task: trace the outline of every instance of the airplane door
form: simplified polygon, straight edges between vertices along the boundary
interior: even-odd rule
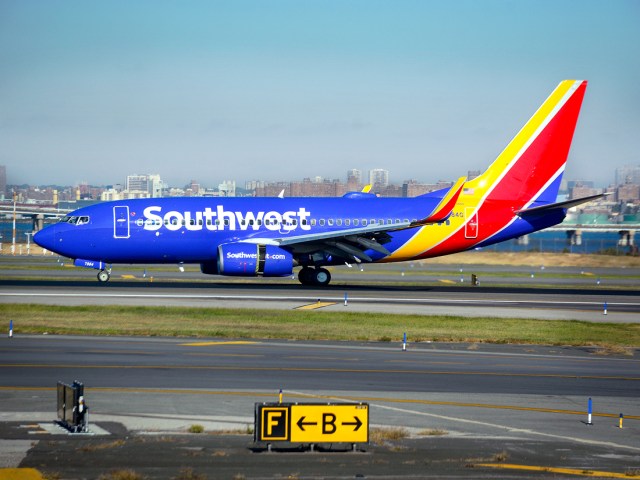
[[[114,238],[130,238],[129,215],[129,206],[116,206],[113,208],[114,222]]]
[[[465,218],[467,218],[467,222],[465,224],[465,238],[469,239],[473,239],[477,238],[478,234],[478,214],[473,207],[465,207]]]

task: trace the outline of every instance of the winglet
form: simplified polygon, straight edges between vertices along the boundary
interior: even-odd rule
[[[369,193],[372,187],[372,185],[371,184],[367,184],[362,188],[361,193]]]
[[[466,177],[460,177],[438,204],[432,213],[427,217],[412,224],[414,226],[444,221],[451,214],[466,181]]]

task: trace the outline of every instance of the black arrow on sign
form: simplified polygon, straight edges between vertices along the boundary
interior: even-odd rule
[[[363,422],[356,416],[354,416],[355,422],[342,422],[342,425],[345,426],[349,425],[353,425],[355,426],[354,431],[357,431],[363,424]]]
[[[304,422],[304,420],[306,417],[307,416],[302,416],[297,423],[297,426],[303,431],[305,431],[304,426],[307,425],[317,425],[317,422]]]

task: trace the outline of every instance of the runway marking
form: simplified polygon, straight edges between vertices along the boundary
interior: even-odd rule
[[[628,449],[636,451],[640,451],[640,447],[631,446],[604,441],[593,440],[541,432],[529,429],[521,428],[462,418],[405,409],[384,405],[370,403],[370,407],[374,407],[404,413],[411,414],[462,423],[464,423],[505,430],[511,433],[519,433],[527,435],[534,435],[591,445],[596,445]],[[348,401],[343,397],[326,396],[320,398],[328,398],[339,401]],[[315,395],[307,395],[308,398],[319,397]]]
[[[456,282],[452,280],[448,279],[439,279],[439,282],[446,284],[456,284]]]
[[[136,277],[134,275],[128,274],[122,274],[121,277],[123,279],[135,279]]]
[[[580,411],[534,407],[530,407],[462,402],[377,397],[357,396],[345,396],[337,397],[329,395],[312,394],[292,391],[285,391],[286,396],[296,398],[313,398],[327,400],[338,400],[350,402],[378,402],[404,404],[411,404],[431,406],[443,406],[467,408],[479,408],[561,414],[585,416],[585,411]],[[86,387],[85,391],[137,393],[192,395],[233,396],[250,397],[277,397],[277,394],[257,391],[218,391],[191,389],[157,388],[109,387]],[[55,391],[57,387],[34,387],[12,386],[0,386],[0,391]],[[593,412],[593,417],[610,418],[619,418],[619,413]],[[625,420],[640,420],[640,415],[625,415]],[[435,416],[440,417],[439,415],[410,410],[405,412]],[[381,408],[394,408],[382,405],[376,405]]]
[[[182,346],[190,346],[197,347],[208,346],[231,345],[247,345],[258,344],[261,342],[249,341],[214,341],[212,342],[200,342],[182,343],[177,345]]]
[[[135,370],[150,369],[190,370],[253,371],[302,372],[347,373],[365,374],[370,373],[401,374],[415,375],[480,376],[538,378],[579,379],[608,380],[640,381],[640,377],[612,376],[587,375],[519,373],[487,372],[473,372],[413,370],[379,369],[333,368],[287,367],[261,367],[198,365],[121,365],[53,364],[26,364],[0,364],[0,367],[9,368],[62,368],[85,369],[130,369]]]
[[[244,295],[203,295],[153,294],[148,293],[132,294],[99,292],[101,293],[70,293],[0,292],[0,297],[49,297],[64,298],[68,297],[77,298],[116,298],[167,299],[200,300],[231,300],[280,301],[316,301],[318,297],[288,296]],[[404,303],[423,304],[427,305],[440,303],[449,304],[456,304],[474,306],[478,304],[487,305],[512,305],[517,306],[523,303],[533,305],[539,308],[549,309],[553,306],[568,306],[601,307],[602,303],[598,301],[581,301],[537,300],[516,300],[486,299],[434,298],[430,299],[420,298],[387,298],[383,299],[367,297],[349,297],[350,302],[400,304]],[[609,308],[616,306],[640,308],[640,302],[618,302],[612,301],[608,303]],[[337,298],[328,297],[327,300],[337,303],[343,302],[343,298]],[[631,314],[635,312],[616,312],[621,314],[626,313]],[[587,312],[593,312],[590,308]],[[531,307],[522,306],[526,309]]]
[[[593,470],[589,469],[576,469],[556,467],[549,467],[524,465],[495,463],[483,463],[481,464],[474,464],[475,467],[486,467],[491,468],[530,471],[534,471],[582,476],[593,477],[612,478],[640,479],[640,475]]]
[[[313,310],[330,306],[336,305],[338,303],[334,302],[322,302],[318,301],[318,302],[305,305],[298,307],[295,308],[295,310]]]
[[[387,398],[383,397],[348,397],[342,397],[351,401],[370,402],[380,402],[437,406],[446,406],[470,408],[480,408],[504,410],[524,411],[542,413],[552,413],[584,416],[586,411],[581,411],[535,407],[529,407],[464,402],[439,401],[412,399]],[[614,418],[618,418],[619,414],[600,412],[594,412],[593,417]],[[328,399],[335,398],[330,396],[303,394],[299,395],[310,397]],[[627,415],[624,419],[640,420],[640,415]]]
[[[41,480],[44,478],[41,473],[37,470],[32,468],[0,468],[0,480]]]

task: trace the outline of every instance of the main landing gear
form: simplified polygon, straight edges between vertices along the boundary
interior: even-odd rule
[[[108,282],[110,278],[110,273],[106,270],[100,270],[98,274],[97,273],[97,278],[99,282],[104,283]]]
[[[327,269],[323,268],[317,268],[303,267],[300,271],[298,277],[301,284],[307,286],[319,286],[323,287],[329,285],[331,278],[331,274]]]

